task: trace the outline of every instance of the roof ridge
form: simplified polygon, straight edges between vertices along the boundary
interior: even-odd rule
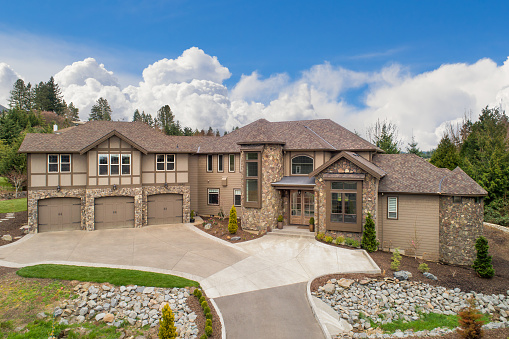
[[[331,147],[332,149],[337,150],[337,148],[336,148],[321,136],[312,129],[311,128],[311,127],[304,125],[305,128],[309,130],[319,138]]]

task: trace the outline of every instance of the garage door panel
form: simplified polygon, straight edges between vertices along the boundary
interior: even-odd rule
[[[95,201],[95,229],[134,228],[134,197],[105,197],[103,198],[97,198]]]
[[[182,222],[182,195],[178,194],[161,194],[157,195],[152,195],[148,197],[148,225],[169,224]]]
[[[72,230],[77,230],[81,229],[81,198],[50,198],[50,199],[39,200],[38,212],[39,216],[38,225],[39,223],[39,232],[48,232]]]

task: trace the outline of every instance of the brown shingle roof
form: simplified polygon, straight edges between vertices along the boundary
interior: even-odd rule
[[[459,195],[475,195],[479,196],[486,195],[486,191],[460,169],[451,172],[447,169],[436,167],[427,161],[416,155],[412,154],[377,154],[373,156],[373,163],[384,170],[387,174],[384,178],[380,180],[379,188],[379,192],[394,193],[436,194]]]
[[[333,157],[322,165],[309,174],[309,176],[315,176],[342,158],[346,158],[353,163],[358,166],[378,179],[386,175],[385,171],[374,164],[355,153],[346,151],[340,153]]]
[[[168,136],[160,132],[155,130],[146,124],[139,122],[121,122],[99,121],[91,121],[85,124],[61,131],[56,134],[27,134],[19,150],[20,153],[55,152],[81,152],[98,141],[114,132],[121,138],[140,148],[140,150],[150,152],[159,152],[192,153],[196,152],[200,144],[217,139],[215,137]]]

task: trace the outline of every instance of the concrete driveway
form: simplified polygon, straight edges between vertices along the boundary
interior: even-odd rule
[[[318,275],[340,272],[379,272],[378,268],[363,251],[343,249],[322,244],[309,237],[299,237],[270,234],[255,240],[233,245],[202,232],[190,224],[153,226],[135,229],[106,230],[89,232],[75,231],[35,234],[9,245],[0,247],[0,265],[18,267],[40,263],[63,263],[81,265],[141,269],[178,275],[198,281],[210,298],[216,298],[219,306],[223,313],[229,338],[248,338],[245,333],[260,334],[260,325],[271,328],[267,321],[273,319],[273,329],[289,335],[263,336],[269,338],[291,338],[296,326],[298,332],[310,331],[308,338],[321,338],[321,333],[309,307],[305,302],[305,288],[303,283]],[[285,314],[291,310],[302,317],[292,317],[293,321],[285,321],[279,317],[267,316],[271,314]],[[240,313],[251,319],[264,319],[262,323],[257,321],[241,322],[235,320]],[[294,296],[286,299],[282,290]],[[235,333],[244,333],[240,337]]]

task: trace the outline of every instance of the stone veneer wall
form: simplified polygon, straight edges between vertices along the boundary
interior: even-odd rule
[[[269,225],[274,229],[277,225],[277,217],[283,213],[283,205],[281,191],[274,188],[271,183],[281,180],[283,176],[283,154],[281,145],[266,145],[261,153],[261,167],[262,179],[261,187],[262,195],[261,208],[250,208],[242,207],[242,228],[253,230],[266,230]],[[242,182],[243,189],[242,199],[245,199],[244,177],[243,173]],[[240,157],[243,164],[245,154],[243,150]]]
[[[32,190],[28,191],[27,196],[28,220],[28,224],[31,233],[36,233],[38,230],[38,201],[43,199],[54,198],[81,198],[81,229],[86,229],[85,216],[85,191],[84,187],[79,189],[68,189],[57,192],[57,190]]]
[[[170,186],[166,187],[162,186],[148,186],[143,188],[143,226],[148,225],[148,196],[158,194],[166,194],[168,193],[181,194],[183,198],[183,222],[187,224],[190,220],[191,203],[190,194],[190,186]]]
[[[163,186],[146,186],[148,187],[120,188],[114,191],[111,187],[98,189],[87,189],[83,188],[77,189],[62,189],[59,193],[55,190],[30,190],[28,193],[28,224],[30,227],[30,232],[35,233],[38,231],[38,201],[42,199],[64,197],[81,199],[81,229],[90,231],[94,230],[94,220],[95,208],[94,203],[96,198],[115,196],[127,196],[134,197],[135,211],[135,227],[147,226],[147,211],[148,205],[146,196],[154,194],[173,193],[182,194],[183,198],[183,222],[189,222],[190,214],[190,186],[169,186],[166,188]]]
[[[323,173],[336,173],[365,174],[362,190],[362,225],[364,225],[367,214],[371,213],[374,221],[376,222],[377,213],[376,212],[377,187],[376,183],[378,179],[367,173],[357,166],[345,158],[341,158],[336,162],[317,175],[315,181],[315,209],[318,213],[315,212],[315,232],[326,233],[326,206],[328,202],[329,197],[326,197],[326,183],[328,180],[323,180]],[[328,231],[327,232],[340,234],[342,232]]]
[[[475,244],[476,239],[483,234],[483,222],[484,216],[483,201],[475,203],[475,198],[467,197],[462,197],[462,203],[454,203],[452,196],[440,196],[439,201],[439,257],[441,261],[451,264],[464,265],[471,265],[476,257]]]

